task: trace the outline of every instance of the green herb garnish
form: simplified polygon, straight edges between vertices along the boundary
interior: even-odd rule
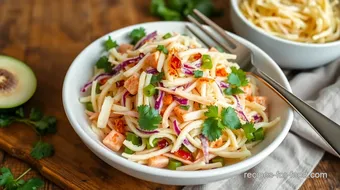
[[[190,106],[188,105],[181,105],[180,108],[184,110],[189,110],[190,108]]]
[[[167,48],[163,45],[158,45],[156,49],[164,53],[164,54],[168,54],[168,52]]]
[[[36,143],[35,144],[31,152],[31,156],[36,159],[39,160],[43,158],[52,156],[54,153],[54,148],[51,144],[40,141]]]
[[[234,109],[232,107],[228,107],[227,109],[223,108],[221,112],[221,115],[219,115],[217,106],[208,106],[208,110],[209,111],[205,112],[205,116],[208,117],[204,122],[203,125],[202,134],[206,136],[209,140],[210,141],[214,141],[219,138],[222,134],[222,130],[227,129],[225,128],[235,129],[239,129],[241,126],[241,124]]]
[[[167,39],[173,36],[169,33],[168,33],[166,34],[161,38],[166,39]]]
[[[213,4],[214,3],[210,0],[167,0],[165,4],[165,0],[152,0],[150,6],[150,12],[154,15],[159,16],[161,19],[166,20],[182,20],[186,17],[185,16],[192,13],[194,9],[197,9],[207,16],[209,17],[213,16],[217,16],[221,15],[221,11],[216,9]]]
[[[112,71],[112,67],[110,62],[108,61],[108,57],[104,56],[103,56],[97,61],[96,66],[99,69],[104,69],[105,72],[110,72]]]
[[[130,43],[135,44],[141,39],[145,36],[146,36],[145,29],[142,27],[138,28],[133,30],[132,31],[129,35],[129,37],[130,37],[132,41],[132,42]]]
[[[194,73],[194,77],[197,78],[201,78],[203,75],[203,71],[197,70],[195,70]]]
[[[29,179],[26,183],[26,181],[22,179],[31,169],[30,167],[28,170],[27,170],[17,178],[15,179],[10,169],[5,167],[4,167],[0,169],[1,174],[0,177],[0,187],[1,187],[5,190],[36,190],[41,188],[44,184],[44,183],[41,179],[37,178],[33,178]]]
[[[138,121],[139,126],[144,130],[153,130],[157,128],[160,123],[162,119],[158,111],[151,107],[146,105],[142,105],[138,107],[139,118]]]
[[[110,36],[109,37],[107,41],[105,41],[105,45],[104,43],[106,51],[110,51],[109,50],[118,46],[117,42],[112,40]]]
[[[51,116],[47,116],[43,114],[43,113],[40,109],[36,108],[32,108],[31,110],[28,118],[25,118],[25,115],[22,107],[17,109],[14,113],[2,114],[0,116],[0,128],[3,127],[7,127],[11,124],[15,122],[19,123],[23,123],[32,127],[35,131],[37,135],[41,138],[41,136],[48,134],[53,134],[57,132],[56,125],[57,121],[55,117]],[[52,145],[45,143],[42,144],[41,140],[37,143],[36,143],[31,153],[32,157],[39,159],[47,156],[51,156],[53,154],[47,153],[46,154],[47,145],[52,149],[54,149]],[[45,151],[41,153],[45,156],[41,157],[36,155],[41,151]],[[44,144],[43,149],[40,147]]]
[[[246,73],[241,69],[237,69],[236,67],[231,67],[232,72],[228,75],[228,77],[227,82],[231,85],[223,91],[227,95],[232,95],[244,93],[242,89],[239,87],[247,86],[249,82],[246,77]]]
[[[156,86],[156,83],[161,82],[159,81],[163,80],[164,74],[164,72],[160,72],[160,73],[152,75],[152,77],[150,83],[155,86]]]
[[[264,138],[264,133],[263,128],[260,128],[256,130],[253,123],[247,123],[243,125],[242,126],[242,130],[243,128],[246,137],[248,141],[252,141],[263,140]]]

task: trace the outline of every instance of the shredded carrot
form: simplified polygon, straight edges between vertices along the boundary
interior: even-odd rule
[[[166,94],[163,99],[163,104],[166,105],[170,105],[171,104],[173,100],[173,96],[169,94]]]
[[[216,69],[216,76],[220,76],[224,77],[228,75],[225,69],[223,68],[220,68]]]
[[[202,55],[201,53],[197,53],[192,55],[191,55],[188,60],[191,62],[201,59]]]

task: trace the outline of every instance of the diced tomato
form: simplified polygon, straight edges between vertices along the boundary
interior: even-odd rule
[[[219,68],[217,69],[216,70],[216,76],[223,76],[221,77],[227,76],[227,73],[225,69],[223,68]]]
[[[192,159],[192,155],[191,153],[181,149],[180,149],[173,154],[185,160],[187,160],[191,161]]]
[[[194,54],[189,57],[189,61],[192,62],[193,62],[197,60],[201,59],[202,55],[203,54],[197,53],[195,54]]]
[[[168,142],[166,139],[162,139],[158,141],[157,146],[161,149],[162,149],[167,146],[168,146],[169,143]]]
[[[110,78],[105,78],[99,81],[100,86],[101,85],[104,85],[109,79]]]

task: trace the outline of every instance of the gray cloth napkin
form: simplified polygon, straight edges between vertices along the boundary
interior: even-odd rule
[[[262,162],[255,167],[248,171],[248,173],[257,173],[266,174],[264,173],[283,174],[274,177],[256,178],[248,178],[241,174],[228,179],[198,186],[190,186],[184,187],[184,190],[202,190],[249,189],[273,190],[274,189],[298,189],[304,182],[308,174],[310,174],[321,159],[325,150],[333,154],[329,147],[299,115],[295,114],[293,124],[291,130],[285,139],[279,147]],[[340,58],[338,60],[324,67],[319,68],[309,72],[300,73],[290,81],[294,94],[304,100],[308,100],[307,102],[312,106],[339,124],[340,120]]]

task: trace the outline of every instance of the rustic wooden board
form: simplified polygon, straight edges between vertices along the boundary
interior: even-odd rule
[[[33,131],[27,126],[15,124],[8,128],[0,130],[0,149],[4,150],[9,154],[28,163],[21,162],[14,158],[4,154],[0,150],[0,166],[6,166],[11,168],[16,176],[26,170],[30,165],[34,167],[44,176],[61,187],[67,189],[177,189],[181,187],[167,186],[143,181],[129,176],[107,165],[93,154],[83,144],[70,125],[64,113],[61,97],[62,82],[68,68],[77,54],[92,41],[106,33],[133,24],[158,20],[149,14],[148,8],[149,0],[60,0],[56,1],[46,0],[0,0],[0,54],[6,54],[22,60],[31,66],[38,78],[38,90],[32,99],[28,102],[27,107],[40,106],[45,112],[58,118],[58,133],[43,138],[47,141],[55,145],[56,153],[54,157],[38,161],[34,160],[28,155],[33,143],[38,140]],[[315,184],[308,179],[306,188],[334,188],[339,187],[339,166],[331,155],[325,164],[316,169],[320,172],[330,171],[329,180],[318,180]],[[216,4],[225,11],[225,15],[214,20],[220,25],[229,31],[231,27],[228,17],[228,3],[224,0],[216,0]],[[60,189],[46,181],[44,189]],[[38,174],[33,170],[26,178]]]

